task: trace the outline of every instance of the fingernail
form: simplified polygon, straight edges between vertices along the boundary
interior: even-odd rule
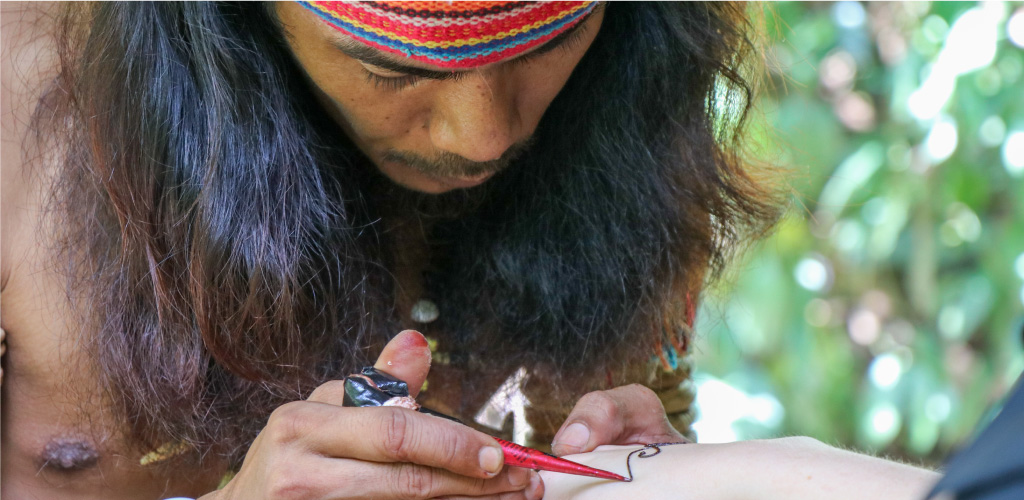
[[[542,499],[544,494],[543,483],[539,474],[534,471],[531,471],[530,481],[530,485],[527,489],[527,497],[531,499],[538,500]]]
[[[496,474],[501,470],[502,462],[502,452],[498,447],[488,446],[481,449],[478,457],[481,468],[491,475]]]
[[[532,482],[531,472],[535,476],[537,474],[531,470],[515,467],[510,467],[508,474],[508,480],[510,485],[517,488],[525,487]]]
[[[574,448],[578,450],[584,448],[590,439],[590,432],[588,427],[584,423],[576,422],[566,428],[554,444],[560,447],[567,447]]]

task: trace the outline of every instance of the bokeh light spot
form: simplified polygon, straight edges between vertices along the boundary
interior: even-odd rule
[[[693,425],[694,430],[697,434],[699,443],[723,443],[735,441],[739,438],[731,425],[743,417],[748,398],[744,392],[720,380],[712,378],[708,380],[697,381],[697,405],[700,410],[700,417]]]
[[[876,113],[874,107],[869,97],[861,93],[853,92],[844,95],[838,99],[834,106],[835,112],[841,123],[850,129],[859,132],[864,132],[869,130],[875,126]]]
[[[780,402],[773,395],[766,393],[759,393],[751,397],[749,403],[749,415],[760,423],[770,427],[774,427],[781,424],[785,414],[784,409]]]
[[[873,226],[877,226],[882,224],[886,221],[888,214],[889,202],[883,197],[875,197],[865,203],[861,210],[862,216],[867,223]]]
[[[989,147],[995,147],[1001,145],[1006,135],[1006,126],[1001,117],[994,115],[985,119],[979,128],[979,138],[982,143]]]
[[[909,346],[913,344],[915,338],[917,333],[913,324],[905,320],[900,319],[888,323],[884,329],[896,342],[905,346]]]
[[[913,116],[920,120],[928,120],[934,118],[946,103],[953,93],[955,88],[955,79],[946,73],[937,73],[938,69],[933,67],[933,71],[920,87],[907,98],[907,108]]]
[[[948,65],[953,74],[958,75],[986,67],[996,58],[999,31],[998,24],[1004,14],[997,7],[989,7],[983,6],[970,9],[963,13],[952,25],[946,38],[938,63],[944,65]]]
[[[885,317],[889,315],[892,309],[892,302],[889,296],[885,291],[877,289],[867,291],[863,296],[861,300],[864,306],[880,317]]]
[[[852,87],[853,81],[856,75],[857,68],[856,63],[852,55],[845,51],[837,51],[825,57],[821,62],[819,71],[821,84],[831,91]]]
[[[808,302],[804,310],[805,320],[811,325],[817,327],[825,327],[832,321],[832,308],[828,301],[820,298],[815,298]]]
[[[871,420],[874,430],[880,434],[889,434],[897,427],[899,420],[898,414],[894,408],[885,407],[873,412]]]
[[[860,2],[852,1],[842,1],[836,3],[833,7],[832,13],[836,24],[848,29],[855,29],[860,27],[864,24],[866,17],[864,9]]]
[[[878,339],[881,329],[881,322],[877,315],[872,311],[865,309],[857,309],[851,313],[847,323],[848,334],[853,341],[858,344],[867,346],[873,343]]]
[[[890,145],[886,154],[889,168],[894,171],[899,172],[906,171],[911,162],[912,152],[906,143],[901,140]]]
[[[974,82],[979,94],[990,97],[998,94],[1002,87],[1002,78],[998,69],[992,66],[990,66],[980,71],[975,75]]]
[[[941,116],[932,126],[925,140],[925,149],[930,159],[935,163],[940,163],[950,157],[956,149],[958,142],[958,135],[955,122],[951,117],[945,116]]]
[[[854,220],[845,219],[836,224],[832,237],[836,247],[845,252],[852,254],[858,253],[859,249],[863,246],[866,237],[864,227]]]
[[[1005,168],[1012,176],[1017,177],[1024,175],[1024,131],[1014,131],[1007,137],[1002,149],[1002,155]]]
[[[930,14],[921,22],[921,34],[925,36],[930,42],[937,44],[942,42],[949,29],[948,23],[941,16],[934,14]]]
[[[940,312],[938,318],[938,328],[943,337],[950,339],[955,339],[960,338],[963,334],[966,320],[964,312],[960,306],[954,305],[946,305]]]
[[[952,247],[956,247],[963,243],[963,240],[954,226],[952,222],[947,220],[939,227],[939,239],[945,246]]]
[[[1002,80],[1008,85],[1012,84],[1018,80],[1024,72],[1024,58],[1008,56],[999,59],[997,64]]]
[[[935,422],[942,423],[950,416],[952,404],[948,395],[941,393],[935,393],[928,397],[925,404],[925,413],[926,417]]]
[[[943,238],[951,229],[955,234],[955,238],[950,246],[954,246],[961,241],[972,242],[977,241],[981,235],[982,229],[982,224],[980,219],[974,211],[969,208],[966,204],[959,202],[951,203],[947,210],[947,215],[948,219],[941,228],[943,232]]]
[[[918,89],[912,92],[907,101],[908,110],[919,120],[928,120],[934,118],[944,107],[956,88],[956,79],[959,75],[989,66],[994,60],[997,52],[999,27],[1003,14],[1001,6],[983,6],[970,9],[962,14],[953,24],[947,34],[940,28],[946,23],[937,15],[928,16],[922,23],[922,34],[939,41],[945,33],[945,42],[927,76]]]
[[[830,280],[830,272],[828,264],[819,257],[806,257],[797,264],[795,271],[795,277],[798,283],[803,287],[811,291],[822,291],[828,287]]]
[[[867,432],[869,441],[875,446],[883,446],[895,438],[899,431],[901,424],[901,418],[897,408],[890,403],[882,403],[873,407],[867,414],[866,419],[868,425]]]
[[[1020,8],[1016,10],[1007,23],[1006,29],[1008,39],[1015,45],[1024,49],[1024,8]]]
[[[899,357],[891,353],[887,353],[878,356],[873,360],[869,368],[869,376],[871,380],[877,387],[885,389],[894,387],[899,381],[902,375],[903,370],[902,363]]]

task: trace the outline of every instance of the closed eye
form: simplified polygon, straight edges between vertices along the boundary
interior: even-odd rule
[[[368,82],[373,84],[375,88],[380,88],[390,91],[397,91],[415,84],[423,79],[432,80],[458,80],[464,77],[466,71],[436,72],[431,71],[429,76],[404,73],[381,67],[368,62],[363,62],[362,65]],[[528,64],[558,49],[570,51],[580,44],[587,29],[586,22],[581,22],[575,27],[561,34],[533,51],[504,62],[505,67],[514,68]],[[394,75],[383,75],[378,72],[392,73]]]

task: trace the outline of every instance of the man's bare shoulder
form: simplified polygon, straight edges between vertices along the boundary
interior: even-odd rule
[[[0,256],[2,271],[0,278],[0,289],[5,289],[17,259],[14,245],[23,236],[28,220],[34,219],[26,211],[38,211],[43,176],[32,174],[40,173],[39,148],[29,140],[31,128],[32,116],[43,90],[56,74],[56,52],[53,34],[58,5],[45,3],[0,2],[0,143],[0,205]]]
[[[59,10],[75,6],[0,3],[2,92],[2,169],[0,173],[0,236],[2,275],[0,314],[8,348],[4,358],[4,379],[0,394],[2,458],[0,492],[4,498],[47,498],[116,499],[161,498],[178,494],[196,496],[215,487],[223,472],[224,464],[199,470],[151,470],[140,463],[138,451],[124,444],[100,384],[91,374],[91,360],[85,358],[81,347],[87,342],[78,307],[87,307],[86,298],[79,301],[70,299],[67,265],[61,265],[63,239],[55,229],[71,222],[61,219],[52,199],[54,175],[61,170],[59,160],[64,138],[55,135],[42,123],[42,136],[36,134],[33,116],[41,97],[57,74],[55,33]]]
[[[55,39],[56,22],[61,6],[49,3],[0,2],[0,92],[2,112],[2,134],[5,145],[21,138],[28,129],[33,110],[46,84],[56,75],[57,57]],[[13,166],[5,162],[4,171]],[[8,153],[5,148],[5,160]]]

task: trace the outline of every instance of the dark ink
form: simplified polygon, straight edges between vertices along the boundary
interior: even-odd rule
[[[688,444],[684,442],[682,443],[660,443],[646,444],[643,448],[630,452],[626,459],[628,476],[626,482],[633,482],[633,474],[631,468],[631,459],[635,454],[639,458],[648,458],[660,454],[662,446],[681,444]]]

